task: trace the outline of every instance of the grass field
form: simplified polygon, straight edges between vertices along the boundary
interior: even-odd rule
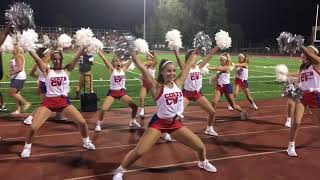
[[[254,99],[269,99],[280,98],[281,92],[283,85],[275,81],[275,66],[278,64],[286,64],[290,72],[297,72],[300,62],[297,58],[281,57],[260,57],[251,57],[249,71],[249,86]],[[96,55],[94,61],[93,70],[94,90],[97,94],[99,99],[98,106],[100,106],[104,99],[109,88],[109,71],[104,65],[102,60]],[[132,71],[128,71],[126,74],[127,81],[126,82],[127,94],[133,98],[135,102],[139,105],[138,95],[139,96],[140,83],[139,79],[140,73],[137,68]],[[39,105],[40,101],[37,92],[37,84],[36,80],[28,75],[22,94],[28,101],[32,102],[32,107],[27,111],[30,112]],[[3,54],[4,77],[1,83],[1,91],[2,93],[9,112],[15,110],[15,105],[12,98],[8,97],[7,93],[9,84],[8,71],[6,67],[8,67],[8,63],[11,57],[11,54]],[[70,82],[71,90],[69,94],[71,98],[73,106],[74,104],[78,109],[80,106],[80,100],[72,100],[75,94],[75,88],[78,82],[78,67],[71,72],[70,76],[71,84]],[[208,78],[215,72],[213,71],[208,75],[204,76],[202,93],[211,100],[214,92],[213,88],[208,82]],[[34,62],[30,56],[26,53],[26,72],[29,73],[32,66],[33,66]],[[164,58],[175,60],[174,54],[158,54],[158,61]],[[72,59],[74,53],[64,53],[64,64]],[[146,96],[146,106],[154,105],[154,102],[151,96]],[[218,65],[218,56],[215,56],[210,62],[211,65]],[[123,107],[122,103],[117,101],[111,107]],[[244,96],[241,92],[236,100],[243,100]],[[237,63],[237,57],[232,55],[232,61]],[[109,54],[107,56],[110,60],[113,56]],[[234,78],[234,73],[231,73],[232,79],[232,83]],[[223,102],[226,99],[222,98]]]

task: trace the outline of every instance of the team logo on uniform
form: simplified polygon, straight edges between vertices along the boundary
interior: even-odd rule
[[[174,93],[169,93],[164,95],[164,96],[166,100],[166,104],[169,105],[177,104],[180,96],[181,97],[183,96],[182,92],[172,92]]]
[[[301,82],[305,82],[309,80],[313,79],[314,74],[313,74],[312,70],[311,72],[305,72],[301,73],[301,77],[300,78]]]
[[[114,76],[114,82],[118,83],[122,81],[122,80],[126,77],[122,75],[120,76]]]
[[[201,73],[199,72],[191,72],[190,75],[191,80],[196,80],[200,79]]]
[[[54,86],[52,87],[56,86],[60,86],[63,84],[61,83],[67,80],[67,78],[65,76],[63,77],[52,77],[50,78],[51,84],[51,86]]]

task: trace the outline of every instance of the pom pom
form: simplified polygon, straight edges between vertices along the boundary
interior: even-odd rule
[[[9,52],[11,52],[12,51],[14,47],[13,44],[13,40],[10,35],[8,35],[5,40],[1,47],[4,51]]]
[[[281,32],[281,33],[277,39],[279,47],[280,52],[287,52],[287,46],[291,40],[292,36],[292,34],[288,32]]]
[[[46,47],[50,47],[51,41],[48,35],[43,35],[42,39],[43,37],[43,46]]]
[[[302,98],[303,94],[303,90],[301,89],[293,83],[289,82],[288,82],[286,83],[285,83],[283,88],[283,92],[281,96],[283,97],[287,97],[291,98],[295,101],[300,102],[300,101]]]
[[[33,28],[35,26],[34,22],[33,11],[28,4],[27,4],[23,2],[17,2],[12,5],[10,5],[10,9],[6,10],[5,17],[9,24],[11,24],[14,29],[15,27],[15,30],[20,31],[25,30],[29,28]]]
[[[222,30],[219,31],[219,32],[215,34],[215,39],[216,43],[220,49],[224,50],[225,49],[229,49],[227,48],[231,47],[232,41],[229,35],[229,33]]]
[[[96,53],[103,49],[103,43],[98,39],[94,37],[95,38],[92,38],[91,44],[88,48],[88,51],[92,53]]]
[[[200,52],[199,54],[202,56],[204,56],[211,50],[212,42],[212,41],[209,36],[202,31],[201,31],[197,33],[194,38],[193,45],[194,48],[199,48]]]
[[[217,74],[213,74],[209,79],[209,84],[213,86],[216,86],[217,84],[217,76],[218,78]]]
[[[91,45],[92,43],[92,39],[94,35],[91,29],[89,28],[81,28],[80,30],[76,31],[76,33],[74,37],[75,37],[75,41],[76,45],[84,47],[87,47]]]
[[[37,47],[36,43],[38,40],[38,34],[32,29],[28,29],[26,32],[25,29],[20,37],[18,37],[18,44],[17,42],[18,47],[25,51],[34,51]]]
[[[300,49],[304,42],[304,40],[303,36],[299,35],[294,35],[291,39],[290,37],[290,41],[288,45],[287,46],[287,51],[290,53],[296,54],[297,51],[300,51]]]
[[[201,68],[203,69],[200,69],[202,75],[206,75],[209,74],[209,68],[208,70],[209,64],[207,63],[206,65]],[[197,64],[199,65],[202,61],[201,59]]]
[[[130,36],[121,36],[117,42],[116,41],[114,52],[116,56],[122,60],[126,60],[131,58],[132,56],[131,54],[135,46],[134,44],[135,38],[136,37]]]
[[[282,64],[278,65],[277,64],[275,71],[276,69],[276,80],[280,82],[284,82],[288,80],[288,76],[287,78],[288,73],[288,69],[286,65]]]
[[[143,39],[139,38],[135,40],[134,43],[134,48],[135,46],[134,50],[139,52],[142,53],[147,54],[149,51],[148,43]]]
[[[66,34],[62,34],[58,37],[57,42],[58,40],[58,46],[61,47],[65,48],[66,47],[70,47],[72,45],[71,41],[72,43],[72,38]]]
[[[172,30],[167,32],[166,35],[166,40],[164,41],[168,42],[168,46],[170,50],[180,50],[178,49],[182,48],[182,41],[181,36],[182,38],[180,31],[179,31],[175,29]]]
[[[133,61],[129,66],[127,70],[131,71],[135,69],[135,65]],[[126,60],[122,62],[124,63],[122,64],[126,64],[129,60]]]

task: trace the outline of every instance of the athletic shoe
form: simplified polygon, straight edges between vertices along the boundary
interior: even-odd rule
[[[32,123],[33,117],[32,116],[28,116],[24,121],[24,124],[29,125],[33,124]]]
[[[27,158],[30,157],[31,151],[31,144],[25,144],[25,145],[21,154],[22,159],[23,158]]]
[[[172,141],[171,136],[169,133],[164,133],[163,136],[164,141],[169,142],[171,142]]]
[[[129,124],[130,127],[134,127],[141,128],[141,125],[135,120],[137,119],[132,119]]]
[[[139,116],[144,117],[145,113],[144,114],[144,109],[142,107],[139,113]]]
[[[206,130],[205,129],[205,134],[213,136],[218,136],[218,133],[214,130],[212,126],[208,126]]]
[[[7,111],[7,109],[5,105],[2,105],[0,108],[0,112]]]
[[[123,170],[119,170],[119,167],[115,172],[113,178],[113,180],[122,180],[123,178],[122,179],[124,172]]]
[[[285,127],[290,128],[291,126],[291,120],[289,119],[288,118],[285,124]]]
[[[198,162],[198,166],[203,169],[204,169],[209,172],[217,172],[217,169],[211,164],[210,163],[208,160],[206,160],[202,162],[200,161]]]
[[[99,125],[97,124],[95,128],[96,133],[97,132],[100,132],[101,130],[101,125]]]
[[[83,147],[89,150],[95,150],[96,149],[95,145],[91,142],[91,140],[90,140],[86,142],[84,142]]]
[[[235,110],[230,106],[232,105],[228,105],[228,108],[226,108],[230,111],[231,111]]]
[[[21,113],[21,112],[17,110],[13,112],[12,111],[11,115],[17,115]]]
[[[251,103],[251,108],[255,110],[258,110],[258,108],[256,104],[254,102],[252,105]]]
[[[297,157],[297,154],[295,150],[295,146],[293,145],[288,145],[287,154],[292,157]]]

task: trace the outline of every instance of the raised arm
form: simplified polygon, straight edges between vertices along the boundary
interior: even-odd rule
[[[199,68],[202,69],[212,58],[214,54],[218,51],[219,51],[219,47],[216,45],[215,47],[211,49],[209,53],[207,55],[199,65]]]
[[[6,38],[9,33],[10,33],[11,29],[11,25],[9,24],[7,25],[6,26],[2,32],[0,32],[0,47],[2,45]]]
[[[143,76],[146,80],[150,87],[154,98],[155,97],[157,96],[157,90],[159,86],[158,82],[155,80],[145,67],[143,63],[141,62],[140,58],[136,52],[133,52],[132,57],[134,58],[132,58],[135,63],[137,67],[141,72]]]
[[[112,65],[107,59],[104,55],[105,54],[101,51],[98,52],[98,53],[100,57],[104,62],[104,63],[106,66],[110,71],[110,72],[113,71],[113,66]]]
[[[38,67],[39,67],[40,71],[45,72],[46,72],[47,68],[47,64],[43,62],[41,58],[39,57],[35,51],[30,51],[29,54],[31,55],[35,62]]]
[[[197,57],[198,51],[200,50],[196,49],[195,49],[189,57],[189,58],[186,63],[180,74],[179,74],[175,80],[175,84],[176,83],[178,87],[182,87],[182,86],[188,75],[188,73],[189,73],[192,66],[194,64]]]
[[[185,63],[182,61],[181,60],[179,56],[179,50],[175,50],[174,53],[178,64],[181,70],[183,70],[185,67]]]
[[[67,64],[64,68],[65,69],[70,72],[71,71],[74,69],[78,61],[78,60],[83,52],[84,50],[84,49],[82,46],[77,52],[73,59],[72,60],[72,61]]]
[[[320,57],[316,55],[309,51],[307,47],[302,46],[302,51],[304,54],[308,59],[309,60],[313,63],[315,64],[319,64],[320,62]]]
[[[36,78],[37,78],[37,76],[35,72],[36,72],[37,65],[35,64],[34,64],[29,74],[31,77]]]
[[[122,68],[125,72],[127,70],[133,61],[132,57],[131,59],[129,59],[126,63],[122,65]]]
[[[230,66],[219,66],[217,67],[211,66],[208,67],[209,70],[218,71],[230,71]]]

